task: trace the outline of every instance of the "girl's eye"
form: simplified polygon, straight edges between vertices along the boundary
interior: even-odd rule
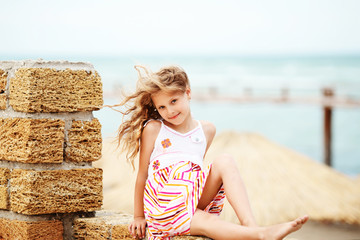
[[[175,99],[171,101],[173,102],[171,103],[174,103],[178,100]]]
[[[164,108],[164,106],[161,106],[158,108],[159,110]]]

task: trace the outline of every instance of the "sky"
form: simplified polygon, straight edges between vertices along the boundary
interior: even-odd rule
[[[262,55],[273,54],[360,54],[360,1],[356,0],[236,0],[184,0],[180,1],[168,0],[63,0],[59,1],[51,0],[0,0],[1,5],[0,24],[1,29],[0,46],[0,56],[36,54],[53,55],[117,55],[130,54],[157,55],[176,54],[181,55],[202,54],[209,55],[216,54],[247,55],[258,54]]]

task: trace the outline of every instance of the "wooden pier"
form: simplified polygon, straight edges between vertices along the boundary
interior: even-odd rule
[[[317,90],[318,94],[312,94],[308,96],[291,96],[291,90],[287,88],[277,89],[278,95],[271,94],[259,96],[254,94],[256,89],[247,88],[243,89],[243,92],[235,95],[227,94],[227,95],[218,93],[216,89],[210,87],[207,91],[193,91],[192,98],[197,101],[216,102],[230,102],[242,104],[245,103],[265,103],[290,104],[307,104],[320,106],[323,110],[323,127],[324,159],[324,163],[331,167],[332,163],[332,113],[333,108],[360,108],[360,94],[356,98],[344,95],[336,95],[334,89],[330,88],[324,88]],[[116,98],[117,94],[113,92],[104,92],[104,97],[112,98]]]
[[[336,96],[334,90],[330,88],[319,89],[319,92],[318,96],[311,95],[307,96],[290,96],[290,89],[280,89],[278,95],[273,95],[261,96],[253,94],[253,89],[245,89],[243,93],[238,95],[230,95],[219,94],[213,91],[209,91],[208,93],[193,93],[192,98],[198,101],[215,102],[223,102],[246,103],[278,103],[301,104],[306,104],[315,105],[334,108],[340,107],[341,108],[360,108],[360,93],[358,98],[355,98],[347,96]]]

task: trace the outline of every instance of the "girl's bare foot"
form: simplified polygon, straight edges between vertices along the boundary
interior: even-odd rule
[[[293,232],[297,231],[298,230],[306,223],[309,218],[308,216],[304,216],[296,219],[290,222],[285,223],[268,227],[265,228],[264,239],[267,240],[281,240],[286,236]]]

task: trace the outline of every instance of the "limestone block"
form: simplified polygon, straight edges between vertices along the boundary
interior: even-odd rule
[[[74,221],[74,239],[95,239],[99,240],[104,239],[110,239],[110,226],[106,225],[105,221],[101,219],[97,218],[85,218],[83,219],[81,218]]]
[[[86,212],[98,210],[102,204],[102,169],[96,168],[86,168],[82,169],[62,170],[46,170],[42,171],[15,169],[11,172],[10,187],[10,209],[15,212],[30,215],[57,213],[68,213],[81,211]]]
[[[0,209],[8,209],[8,195],[7,188],[8,190],[7,186],[0,186]]]
[[[7,72],[3,71],[5,70],[0,69],[0,92],[5,91],[6,87],[7,77]]]
[[[112,240],[128,240],[133,239],[128,230],[128,224],[132,221],[133,217],[132,215],[114,212],[108,211],[97,211],[95,217],[87,218],[79,218],[74,221],[74,239],[92,239],[103,240],[107,239]],[[182,240],[208,240],[210,239],[205,237],[199,236],[176,236],[171,239]],[[147,237],[144,238],[147,239]]]
[[[113,240],[124,239],[133,239],[127,229],[128,225],[134,217],[130,216],[132,215],[113,212],[104,211],[100,211],[96,213],[96,217],[88,218],[79,218],[74,221],[74,238],[77,239],[109,239]]]
[[[63,159],[64,131],[65,122],[63,120],[41,119],[30,119],[12,118],[0,119],[0,159],[2,160],[15,161],[27,163],[61,163]]]
[[[6,109],[6,94],[5,94],[7,79],[7,74],[4,70],[0,69],[0,110],[2,110]]]
[[[101,125],[97,118],[90,121],[73,121],[71,129],[68,132],[68,145],[66,149],[66,161],[83,162],[89,162],[98,160],[101,156],[102,144],[101,129]]]
[[[113,226],[111,229],[112,240],[116,240],[124,239],[128,240],[133,239],[128,230],[128,226],[131,221],[133,220],[133,216],[132,215],[124,214],[118,214],[118,216],[113,216],[112,219],[108,219],[110,220],[110,224],[114,225]]]
[[[69,69],[63,70],[59,70],[48,68],[21,68],[16,71],[14,78],[10,79],[9,94],[9,103],[16,111],[27,112],[66,112],[87,111],[98,110],[103,104],[101,78],[95,70],[94,72],[83,70],[73,70]]]
[[[5,110],[6,108],[6,95],[4,94],[0,94],[0,110]]]
[[[10,173],[10,170],[6,168],[0,168],[0,209],[8,209],[8,204],[9,200],[8,193],[8,188],[7,186]]]
[[[3,218],[0,218],[0,239],[13,240],[31,240],[35,239],[48,240],[63,240],[63,226],[62,222],[57,220],[45,221],[27,221],[11,220]]]
[[[130,240],[134,238],[130,235],[130,234],[128,230],[128,225],[129,223],[125,224],[118,224],[114,226],[113,227],[111,230],[112,236],[112,240],[118,240],[123,239]]]
[[[7,168],[0,168],[0,185],[7,185],[9,177],[10,177],[10,170]]]

